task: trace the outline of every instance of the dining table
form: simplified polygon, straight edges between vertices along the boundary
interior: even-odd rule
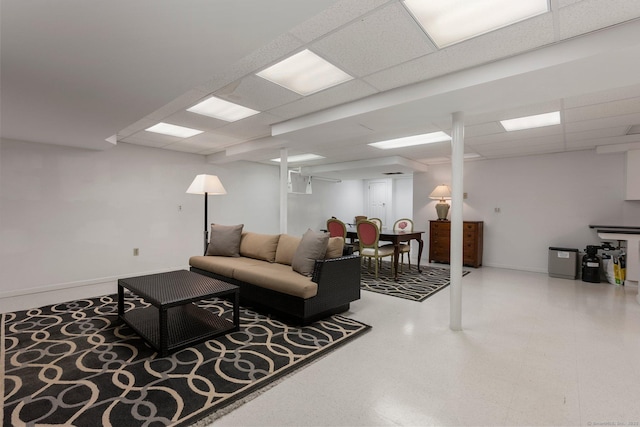
[[[400,252],[400,244],[404,242],[409,242],[412,240],[416,240],[419,246],[417,266],[418,272],[421,272],[420,266],[420,262],[424,244],[422,237],[422,235],[426,231],[395,231],[391,229],[383,229],[380,230],[379,241],[392,243],[394,247],[393,265],[394,267],[394,280],[398,281],[398,264]],[[358,238],[357,233],[357,229],[354,227],[347,227],[347,238],[351,239],[352,242]]]

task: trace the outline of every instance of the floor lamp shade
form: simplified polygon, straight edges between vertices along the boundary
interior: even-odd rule
[[[186,192],[190,194],[200,194],[219,195],[228,194],[217,176],[213,175],[199,174],[201,175],[197,175],[189,187]]]
[[[185,193],[192,194],[200,194],[204,195],[204,253],[206,254],[208,243],[208,221],[207,217],[208,209],[208,195],[222,195],[227,194],[226,190],[217,176],[213,175],[199,174],[201,175],[197,175]]]
[[[436,211],[438,216],[438,220],[446,220],[449,210],[449,206],[446,202],[447,199],[451,199],[451,190],[446,184],[442,184],[437,186],[429,196],[430,199],[438,199],[440,200],[436,207]]]

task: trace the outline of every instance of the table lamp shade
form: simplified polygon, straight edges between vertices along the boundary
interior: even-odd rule
[[[436,187],[428,197],[432,199],[440,200],[436,206],[436,210],[438,218],[438,220],[446,220],[448,215],[449,207],[445,200],[451,199],[451,190],[447,185],[441,184]]]
[[[446,185],[445,184],[441,184],[436,187],[429,196],[430,199],[434,199],[438,200],[438,199],[442,201],[451,199],[451,192],[450,188]]]
[[[194,194],[223,195],[227,193],[221,182],[217,176],[213,175],[199,174],[201,175],[197,175],[185,193]]]

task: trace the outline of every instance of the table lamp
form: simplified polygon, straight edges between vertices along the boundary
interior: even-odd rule
[[[436,187],[429,196],[430,199],[439,199],[439,202],[436,206],[436,211],[438,216],[438,220],[446,220],[448,215],[449,207],[448,203],[445,202],[451,199],[451,191],[449,187],[445,184],[441,184]]]
[[[199,174],[201,175],[197,175],[185,193],[192,194],[204,194],[204,253],[206,254],[208,243],[208,222],[207,218],[208,210],[208,195],[223,195],[227,193],[221,182],[217,176],[213,175]]]

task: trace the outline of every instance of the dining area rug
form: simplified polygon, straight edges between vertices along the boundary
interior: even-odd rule
[[[162,358],[129,327],[119,320],[117,314],[117,295],[109,295],[2,314],[1,345],[3,425],[137,426],[190,425],[204,418],[210,422],[222,413],[243,403],[302,367],[356,338],[371,328],[367,324],[337,314],[304,327],[292,326],[246,308],[240,308],[240,330],[181,350]],[[202,307],[231,318],[233,307],[229,302],[217,298],[197,303]],[[128,309],[147,305],[143,300],[130,295],[127,299]]]
[[[375,270],[373,266],[369,269],[368,264],[365,260],[361,268],[361,289],[369,291],[414,301],[421,302],[441,290],[450,285],[450,270],[447,268],[428,266],[422,266],[420,273],[414,264],[409,268],[406,264],[398,275],[398,280],[395,281],[391,271],[391,261],[382,261],[382,268],[379,267],[378,278],[375,277]],[[471,272],[469,270],[463,270],[463,277]]]

